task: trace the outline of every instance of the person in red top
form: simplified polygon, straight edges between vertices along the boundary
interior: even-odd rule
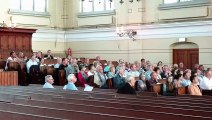
[[[86,67],[84,65],[80,65],[79,67],[79,71],[77,75],[77,78],[78,80],[76,84],[77,84],[77,86],[85,87],[86,81],[88,78],[88,76],[86,72]]]

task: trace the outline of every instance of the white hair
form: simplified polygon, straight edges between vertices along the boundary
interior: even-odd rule
[[[129,82],[134,79],[134,76],[130,74],[128,74],[125,80],[125,82]]]
[[[70,82],[72,81],[75,76],[74,74],[69,74],[67,78],[67,81]]]
[[[52,75],[46,75],[45,78],[45,82],[48,82],[48,80],[53,79]]]

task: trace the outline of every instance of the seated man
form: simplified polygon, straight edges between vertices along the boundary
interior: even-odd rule
[[[57,62],[54,66],[54,68],[58,69],[62,63],[62,60],[59,56],[57,59]]]
[[[151,86],[158,83],[157,79],[157,75],[158,76],[156,72],[153,72],[149,75],[151,76],[150,80],[148,80],[146,81],[147,89],[150,90]]]
[[[69,74],[67,78],[68,82],[67,86],[66,84],[63,89],[72,90],[78,90],[74,83],[78,80],[77,79],[74,74]]]
[[[79,69],[77,62],[78,61],[74,58],[72,58],[70,63],[70,61],[69,60],[69,64],[67,68],[66,69],[66,76],[70,75],[68,74],[73,74],[78,73]]]
[[[8,68],[8,63],[11,62],[18,62],[18,60],[15,52],[13,51],[11,52],[10,53],[10,58],[9,56],[6,62],[5,70],[9,69]]]
[[[47,59],[54,59],[52,55],[51,54],[51,50],[48,50],[46,55],[44,55],[44,58]]]
[[[139,72],[138,72],[135,64],[131,64],[129,74],[133,75],[135,77],[139,77]]]
[[[24,62],[26,62],[27,58],[28,57],[24,56],[23,52],[19,52],[17,58],[17,59],[19,63]]]
[[[62,64],[60,64],[59,69],[60,70],[66,70],[66,69],[68,66],[68,62],[69,62],[67,58],[62,58]]]
[[[36,57],[37,56],[33,55],[32,55],[30,60],[29,58],[29,60],[26,64],[27,69],[27,73],[30,73],[30,67],[33,65],[38,65],[37,60],[36,62]]]
[[[106,82],[106,75],[104,74],[102,66],[97,66],[97,70],[94,76],[94,83],[100,86],[100,88],[106,89],[107,87],[108,89]]]
[[[52,84],[54,83],[54,79],[53,79],[52,75],[48,75],[46,76],[45,77],[45,83],[43,87],[44,88],[54,88]]]
[[[135,87],[135,81],[136,83],[135,77],[129,74],[128,76],[127,74],[126,80],[126,84],[122,87],[118,89],[117,93],[126,94],[136,94],[136,90],[134,89]]]
[[[202,96],[202,94],[199,87],[198,86],[198,76],[194,75],[193,75],[190,77],[191,83],[192,81],[191,85],[188,86],[188,92],[191,96],[192,95]]]
[[[212,68],[209,68],[205,71],[205,75],[200,82],[200,88],[206,90],[212,90]]]

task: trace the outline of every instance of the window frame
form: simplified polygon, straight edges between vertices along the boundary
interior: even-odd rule
[[[159,10],[163,10],[176,9],[189,8],[194,7],[209,6],[210,4],[210,0],[198,0],[186,1],[182,1],[181,3],[180,0],[178,0],[179,2],[175,3],[166,4],[165,5],[163,0],[163,4],[160,4],[159,6]]]
[[[99,12],[108,11],[112,11],[116,8],[110,10],[106,10],[106,2],[107,4],[106,0],[103,0],[104,4],[103,7],[104,5],[104,10],[100,11],[95,11],[94,2],[94,0],[90,1],[92,2],[92,11],[90,12],[84,12],[83,7],[83,2],[84,1],[80,0],[81,7],[79,13],[92,13]],[[114,5],[114,0],[113,3]]]
[[[81,3],[80,8],[81,6],[79,13],[78,14],[78,18],[80,18],[93,17],[104,16],[115,15],[116,13],[115,12],[115,8],[111,10],[107,10],[106,7],[106,0],[104,0],[104,10],[102,11],[94,11],[94,1],[92,1],[92,12],[83,12],[83,2],[84,1],[80,0],[80,5]],[[113,4],[115,4],[114,1]]]
[[[35,0],[33,0],[33,10],[23,10],[22,7],[22,2],[24,1],[20,0],[20,2],[19,9],[9,9],[8,13],[10,14],[17,15],[31,16],[40,17],[50,17],[50,15],[48,11],[48,0],[45,0],[45,7],[43,12],[41,11],[35,11]]]

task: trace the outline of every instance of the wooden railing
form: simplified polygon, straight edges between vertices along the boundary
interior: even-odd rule
[[[0,86],[17,86],[18,84],[18,72],[16,71],[7,71],[5,72],[0,72]]]

